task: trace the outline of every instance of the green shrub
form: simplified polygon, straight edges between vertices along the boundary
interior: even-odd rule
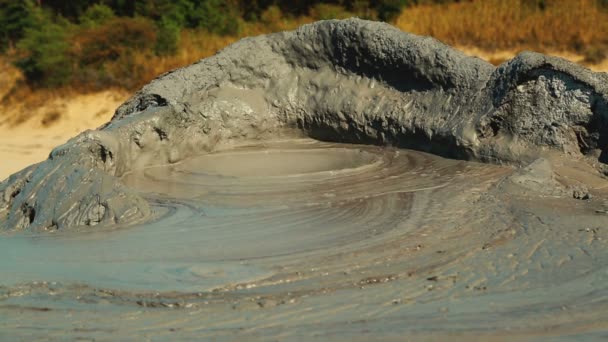
[[[79,19],[80,22],[83,27],[90,27],[88,28],[97,27],[102,25],[115,17],[114,11],[106,5],[102,4],[96,4],[89,7],[83,14]]]
[[[34,7],[33,2],[29,0],[24,1],[6,0],[0,0],[0,52],[15,46],[17,41],[23,38],[26,29],[32,26],[32,20],[31,13]]]
[[[78,19],[86,10],[88,8],[95,3],[104,2],[110,2],[106,0],[40,0],[35,0],[36,4],[40,7],[40,6],[56,15],[61,17],[66,18],[72,22],[76,22]]]
[[[185,0],[141,0],[136,2],[136,11],[137,15],[152,19],[154,21],[158,24],[163,20],[170,20],[181,27],[194,27],[198,24],[191,18],[196,11],[196,4],[201,1]]]
[[[379,19],[383,21],[390,21],[396,18],[400,14],[402,9],[410,4],[411,1],[407,0],[380,0],[376,2],[375,6]]]
[[[220,0],[203,0],[196,12],[193,15],[193,20],[197,22],[199,27],[203,28],[210,32],[222,35],[237,35],[241,30],[241,19],[238,7],[228,1]]]
[[[19,41],[18,46],[24,56],[15,62],[16,66],[21,69],[29,82],[33,84],[45,87],[52,87],[64,85],[69,81],[72,71],[72,66],[68,54],[70,46],[68,42],[69,32],[69,23],[61,18],[54,20],[49,13],[40,9],[36,9],[32,16],[32,27],[26,28],[23,39]]]
[[[316,20],[341,19],[352,17],[354,15],[350,12],[349,12],[343,7],[339,5],[320,3],[311,7],[308,14]]]
[[[179,42],[181,29],[180,25],[171,19],[167,17],[163,17],[158,24],[158,32],[155,49],[156,54],[161,56],[166,55],[172,55],[176,53],[179,45]]]

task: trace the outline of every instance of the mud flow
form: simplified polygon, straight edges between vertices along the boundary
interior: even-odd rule
[[[538,337],[569,334],[601,339],[607,328],[608,272],[606,247],[608,216],[601,213],[603,189],[596,190],[593,201],[582,201],[541,191],[526,185],[531,180],[543,183],[536,169],[519,175],[513,168],[447,159],[415,151],[369,146],[324,143],[311,140],[284,140],[248,145],[193,157],[175,164],[152,166],[130,172],[121,179],[153,205],[153,219],[136,225],[41,234],[5,233],[0,239],[0,335],[45,338],[137,339],[143,336],[152,339],[214,338],[219,340],[250,339],[362,339],[372,336],[398,339],[402,336],[469,339],[473,337]]]

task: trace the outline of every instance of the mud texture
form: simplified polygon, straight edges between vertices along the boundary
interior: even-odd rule
[[[210,58],[158,77],[117,110],[112,120],[98,130],[84,132],[53,151],[47,161],[21,171],[0,184],[0,339],[177,340],[365,340],[376,339],[469,340],[505,339],[600,340],[608,337],[608,187],[606,162],[608,158],[608,76],[547,56],[527,52],[497,68],[480,60],[466,56],[430,38],[409,35],[384,24],[352,19],[314,23],[294,31],[242,40]]]
[[[195,156],[178,163],[146,167],[124,175],[120,181],[147,201],[155,218],[137,225],[61,230],[49,235],[38,232],[5,232],[0,239],[0,339],[9,340],[262,340],[419,340],[528,340],[532,339],[603,340],[608,334],[608,281],[608,191],[605,180],[584,163],[550,155],[520,169],[437,157],[423,152],[365,145],[335,144],[303,139],[286,139],[239,146]],[[573,199],[573,188],[585,184],[593,199]]]
[[[117,110],[112,120],[100,130],[85,132],[52,152],[48,160],[14,175],[0,185],[0,213],[3,229],[28,230],[61,229],[72,226],[122,223],[145,219],[150,213],[149,204],[119,181],[119,177],[133,169],[154,163],[174,163],[193,155],[211,151],[219,145],[250,139],[259,139],[297,132],[319,140],[384,145],[415,149],[455,158],[497,162],[530,162],[542,149],[555,149],[571,154],[587,154],[605,162],[608,142],[608,75],[590,71],[561,59],[527,52],[497,68],[479,59],[467,56],[433,39],[406,34],[385,24],[352,19],[343,21],[327,21],[304,26],[296,31],[245,39],[196,64],[164,74],[146,86]]]

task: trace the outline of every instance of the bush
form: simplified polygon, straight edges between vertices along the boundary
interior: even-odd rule
[[[283,22],[284,18],[284,14],[278,6],[270,6],[260,14],[260,21],[271,31],[279,31],[281,27],[281,23]]]
[[[70,1],[62,0],[34,0],[37,6],[41,6],[46,9],[57,15],[67,19],[75,23],[81,15],[85,12],[87,8],[95,3],[104,2],[110,2],[107,0],[68,0]]]
[[[169,20],[181,27],[194,27],[198,24],[193,18],[197,11],[195,5],[201,1],[187,0],[141,0],[136,2],[136,11],[137,15],[151,19],[158,24],[163,20]]]
[[[113,10],[109,7],[103,4],[95,4],[87,9],[79,19],[80,22],[83,27],[90,27],[88,28],[97,27],[102,25],[115,17]]]
[[[378,18],[383,21],[391,21],[395,19],[400,14],[402,9],[410,4],[410,0],[379,0],[375,6],[377,10]]]
[[[262,12],[260,16],[261,22],[265,24],[266,25],[272,25],[277,23],[283,19],[284,15],[281,10],[278,6],[272,5],[274,6],[269,6],[267,9]]]
[[[136,75],[138,72],[137,65],[134,61],[134,54],[147,54],[151,56],[157,42],[156,28],[152,21],[142,18],[119,17],[110,20],[101,26],[82,29],[71,38],[72,47],[71,54],[76,64],[76,68],[73,78],[75,84],[87,88],[100,88],[117,85],[131,87],[133,82],[140,82]],[[115,65],[121,63],[121,68]]]
[[[23,38],[26,29],[32,26],[32,20],[31,13],[34,7],[31,1],[0,0],[0,52],[15,46],[17,41]]]
[[[313,6],[309,11],[309,15],[316,20],[341,19],[348,18],[353,16],[353,14],[349,12],[343,7],[339,5],[319,3]]]
[[[106,61],[112,61],[117,59],[129,50],[150,50],[156,45],[156,29],[153,23],[147,19],[137,18],[120,17],[111,20],[101,26],[82,30],[75,35],[73,39],[75,48],[74,53],[81,66],[89,65],[98,65]]]
[[[378,18],[377,12],[375,8],[373,8],[368,0],[353,0],[349,8],[354,13],[359,17],[363,19],[372,20],[377,20]]]
[[[241,19],[238,7],[228,1],[220,0],[204,0],[197,11],[193,16],[199,27],[203,28],[210,32],[222,35],[236,35],[240,33],[241,29]]]
[[[591,64],[597,64],[604,61],[608,56],[607,57],[606,50],[606,46],[592,45],[587,47],[586,47],[583,52],[584,58],[584,62]]]
[[[70,46],[67,40],[68,36],[69,24],[60,18],[53,20],[50,14],[37,8],[32,17],[33,23],[32,27],[25,29],[24,36],[22,40],[18,43],[18,47],[24,56],[15,63],[22,71],[30,83],[45,87],[54,87],[63,85],[69,82],[72,71],[72,66],[68,54]]]
[[[156,54],[160,56],[172,55],[176,53],[179,45],[179,41],[181,29],[180,25],[174,21],[164,16],[160,21],[158,25],[158,32],[155,49]]]

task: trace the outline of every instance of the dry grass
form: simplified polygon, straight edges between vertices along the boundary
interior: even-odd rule
[[[446,5],[428,5],[415,7],[404,10],[394,24],[402,30],[414,33],[433,36],[449,44],[463,46],[472,46],[487,49],[531,49],[539,51],[552,50],[568,51],[586,54],[595,59],[602,55],[598,50],[604,50],[608,44],[608,11],[600,7],[596,0],[546,0],[546,8],[542,10],[518,0],[476,0],[469,2],[463,2]]]
[[[221,36],[204,31],[194,30],[182,30],[178,51],[174,56],[151,56],[147,54],[140,53],[135,55],[135,64],[143,67],[142,74],[138,76],[141,79],[140,86],[148,82],[160,74],[173,69],[191,64],[199,60],[213,55],[228,45],[244,37],[252,36],[288,30],[292,30],[304,24],[313,22],[314,18],[307,16],[295,18],[286,18],[279,12],[275,10],[266,11],[268,12],[262,15],[263,21],[255,23],[244,23],[241,33],[237,36]]]
[[[203,32],[198,32],[186,30],[182,32],[178,51],[175,55],[169,56],[158,56],[143,52],[135,52],[133,56],[133,61],[135,65],[140,67],[135,78],[139,82],[134,87],[138,87],[149,82],[151,80],[164,72],[191,64],[200,59],[208,57],[214,54],[223,48],[239,39],[238,37],[220,36]],[[120,68],[120,65],[115,66]]]

